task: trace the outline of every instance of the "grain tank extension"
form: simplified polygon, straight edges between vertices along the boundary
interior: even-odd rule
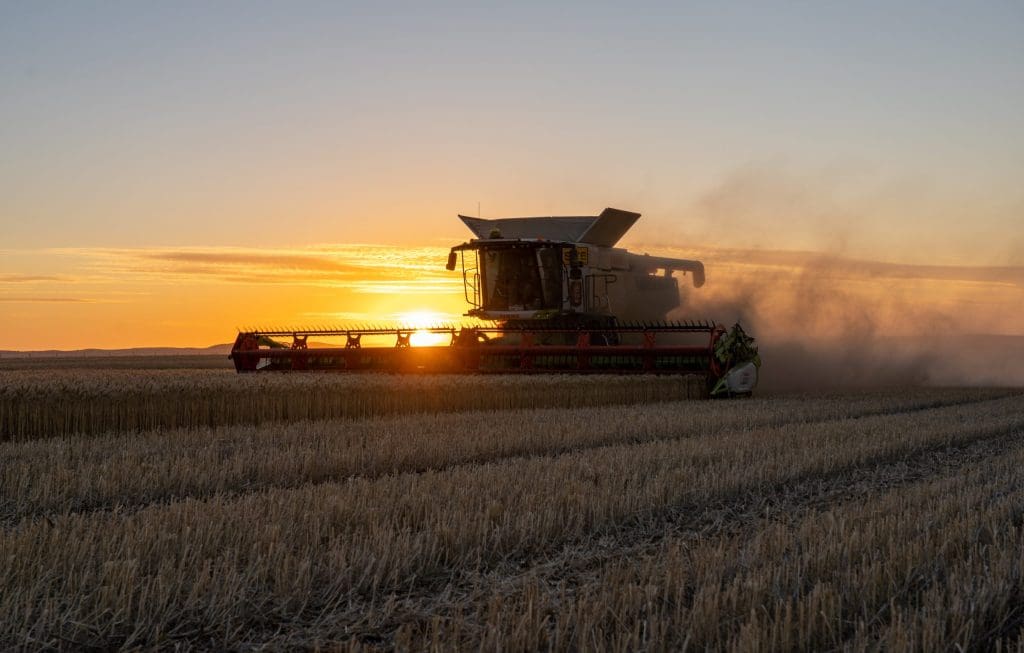
[[[231,355],[238,372],[316,370],[401,372],[687,374],[704,375],[710,395],[748,394],[754,388],[760,363],[754,341],[737,325],[729,329],[709,321],[665,321],[667,314],[681,304],[680,278],[697,290],[706,282],[702,262],[632,253],[616,245],[641,214],[609,208],[597,216],[490,218],[459,216],[475,237],[450,249],[446,269],[462,274],[468,316],[479,321],[472,325],[436,325],[429,327],[365,327],[286,330],[247,329],[238,333]],[[412,335],[419,332],[445,335],[445,345],[413,346]]]

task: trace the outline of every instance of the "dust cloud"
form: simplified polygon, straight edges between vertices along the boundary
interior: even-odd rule
[[[758,340],[763,365],[759,387],[762,392],[820,392],[856,388],[894,388],[925,385],[985,385],[1024,386],[1024,336],[979,335],[970,318],[921,295],[894,279],[849,276],[849,259],[822,254],[794,266],[735,265],[721,261],[718,271],[713,260],[708,266],[708,284],[703,288],[685,290],[682,305],[670,318],[707,318],[728,325],[738,322]]]
[[[806,391],[864,387],[898,387],[912,385],[1024,385],[1024,335],[1000,336],[988,334],[1024,334],[1024,235],[1010,232],[1003,243],[979,242],[975,223],[1016,224],[1021,202],[977,209],[977,220],[964,219],[957,202],[931,191],[929,184],[855,159],[817,168],[803,168],[780,161],[752,162],[725,173],[716,183],[695,192],[685,209],[669,211],[677,216],[641,224],[636,236],[668,256],[701,259],[706,266],[707,284],[698,290],[682,279],[683,302],[669,318],[707,318],[729,325],[738,321],[758,340],[763,361],[762,391]],[[897,263],[862,258],[871,254],[905,260]],[[988,265],[962,265],[964,260],[993,262]]]

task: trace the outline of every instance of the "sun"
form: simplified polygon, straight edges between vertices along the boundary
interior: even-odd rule
[[[440,346],[450,344],[451,337],[448,332],[440,333],[433,333],[427,329],[444,326],[451,321],[451,316],[439,312],[424,310],[417,310],[398,314],[397,318],[400,326],[418,329],[411,336],[410,342],[411,346]]]

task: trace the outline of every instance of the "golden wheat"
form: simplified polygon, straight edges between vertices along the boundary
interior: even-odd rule
[[[778,494],[793,484],[824,481],[855,469],[884,465],[975,442],[1010,441],[1024,432],[1021,396],[1014,395],[986,401],[823,422],[754,426],[631,443],[628,417],[615,427],[627,436],[618,443],[549,455],[516,457],[411,473],[359,477],[299,487],[194,499],[180,498],[124,514],[115,511],[24,519],[0,536],[0,585],[7,590],[0,599],[0,645],[84,647],[200,645],[214,647],[252,647],[291,625],[307,625],[307,640],[278,640],[279,645],[311,645],[321,637],[340,644],[379,641],[388,645],[478,646],[493,641],[485,632],[453,633],[448,620],[432,629],[406,630],[387,621],[403,601],[460,587],[461,575],[485,576],[543,560],[551,551],[622,530],[649,527],[668,511],[701,512],[738,497]],[[545,642],[557,648],[627,647],[631,641],[671,645],[654,614],[625,623],[601,622],[602,629],[585,633],[567,625],[558,635],[527,625],[547,622],[525,589],[527,626],[504,627],[518,614],[515,601],[493,607],[494,633],[521,646]],[[492,439],[554,437],[543,418],[525,427],[506,418],[492,423]],[[788,640],[750,628],[750,639],[721,640],[739,645],[754,640],[775,646]],[[676,411],[681,421],[693,403],[660,407]],[[590,612],[567,623],[597,623]],[[374,631],[357,638],[360,625],[373,624]],[[592,428],[579,411],[577,429]],[[905,533],[896,530],[892,546],[898,546]],[[898,590],[897,579],[880,579]],[[430,641],[414,639],[424,631]]]
[[[238,375],[226,371],[200,370],[71,370],[67,371],[0,371],[0,441],[82,434],[115,433],[163,428],[215,426],[332,418],[352,418],[383,414],[555,406],[566,407],[653,402],[701,397],[706,393],[704,378],[692,376],[647,376],[640,378],[601,376],[583,378],[568,376],[401,376],[377,374]]]

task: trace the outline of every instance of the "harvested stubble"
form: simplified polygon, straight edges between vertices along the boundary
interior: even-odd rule
[[[238,375],[227,371],[195,370],[77,370],[0,372],[0,442],[78,434],[95,434],[181,427],[188,428],[332,418],[351,418],[383,414],[557,406],[564,407],[656,402],[701,397],[706,393],[705,379],[694,376],[646,376],[638,378],[615,376],[574,377],[568,376],[421,376],[317,374],[285,375],[276,374]]]
[[[1024,450],[1017,442],[1005,455],[989,458],[983,468],[966,471],[959,468],[933,479],[887,491],[868,491],[826,510],[800,510],[798,506],[776,506],[772,514],[706,537],[677,536],[619,556],[571,559],[562,571],[527,575],[513,583],[489,585],[484,577],[457,605],[439,606],[446,619],[423,619],[417,628],[402,625],[396,639],[412,649],[440,640],[468,647],[542,650],[552,648],[632,650],[693,648],[697,650],[985,650],[1020,647],[1024,624],[1021,602],[1024,589],[1024,489],[1020,475]]]
[[[776,494],[795,483],[824,481],[854,469],[885,464],[945,448],[987,440],[1008,441],[1024,433],[1021,396],[831,422],[739,429],[685,438],[604,446],[560,455],[517,458],[427,472],[371,477],[242,495],[180,500],[127,514],[95,513],[26,520],[0,537],[1,584],[9,590],[0,600],[0,645],[43,644],[172,646],[181,642],[217,647],[244,647],[265,641],[283,628],[307,633],[305,640],[278,640],[277,645],[311,645],[317,641],[358,643],[361,632],[370,643],[423,645],[417,634],[389,621],[401,612],[402,597],[432,595],[440,605],[466,591],[463,578],[494,575],[535,565],[561,546],[588,542],[617,530],[643,527],[672,510],[698,512],[735,497]],[[502,631],[513,649],[540,638],[559,647],[622,645],[633,628],[648,628],[646,617],[626,623],[609,622],[588,641],[569,618],[559,633]],[[439,625],[432,633],[439,648],[461,643],[473,648],[488,640],[478,633],[464,637]],[[507,423],[498,427],[508,439],[536,437],[533,428]],[[892,595],[903,587],[903,579],[880,575]],[[620,425],[620,442],[631,443],[636,439],[626,423]],[[505,624],[503,605],[495,605],[492,623]],[[525,593],[521,601],[509,601],[510,617],[531,598]],[[767,611],[766,624],[784,618]],[[810,638],[797,644],[809,648],[818,641]],[[871,537],[888,538],[884,530],[871,533]],[[692,405],[678,404],[681,416]],[[897,546],[885,539],[876,546]]]
[[[983,401],[1014,394],[1009,390],[951,389],[919,389],[902,396],[875,394],[846,398],[752,400],[726,404],[702,402],[579,409],[540,409],[378,417],[368,419],[194,429],[86,438],[72,436],[0,445],[5,464],[0,470],[0,527],[28,516],[73,511],[135,507],[182,498],[317,483],[357,476],[374,477],[393,473],[422,471],[520,456],[551,455],[629,441],[633,443],[711,435],[722,432],[885,414]],[[516,425],[515,433],[496,425]]]

